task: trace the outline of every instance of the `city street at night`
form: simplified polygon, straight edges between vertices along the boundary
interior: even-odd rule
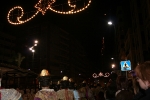
[[[7,91],[18,94],[18,98],[12,100],[111,100],[149,100],[150,98],[145,94],[139,95],[140,91],[140,88],[148,92],[150,85],[150,83],[149,74],[150,46],[150,13],[150,4],[148,0],[16,0],[8,1],[4,0],[0,2],[5,6],[0,6],[1,10],[0,23],[0,85],[0,100],[6,100],[5,95],[5,89],[10,89]],[[78,90],[78,96],[72,96],[60,97],[63,89],[67,89]],[[120,90],[129,90],[133,93],[127,95],[126,93],[118,91]],[[51,92],[55,97],[48,97],[44,94]],[[43,89],[54,89],[51,91],[47,92]],[[129,98],[119,99],[122,95]],[[83,92],[88,91],[89,90],[90,96]],[[29,97],[29,93],[34,95]],[[103,99],[99,99],[101,94]],[[147,99],[138,99],[146,97]],[[41,97],[41,90],[43,96]],[[139,82],[139,86],[135,86],[138,84]],[[108,95],[110,92],[110,98]],[[141,84],[146,84],[142,86]]]

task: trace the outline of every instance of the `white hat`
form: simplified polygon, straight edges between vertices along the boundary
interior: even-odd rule
[[[21,96],[21,92],[20,94],[17,90],[13,89],[0,89],[1,95],[1,100],[19,100]]]

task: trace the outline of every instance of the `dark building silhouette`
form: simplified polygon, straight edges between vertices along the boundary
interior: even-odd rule
[[[117,34],[117,43],[119,58],[121,60],[130,60],[132,69],[134,69],[136,65],[150,59],[150,27],[150,20],[150,8],[149,10],[150,4],[148,0],[122,0],[119,5],[117,11],[117,17],[118,21],[116,26]]]
[[[86,57],[85,51],[83,47],[79,41],[73,37],[73,35],[67,32],[60,28],[48,23],[44,23],[40,24],[34,25],[27,27],[29,28],[25,28],[24,34],[26,34],[26,40],[25,40],[28,45],[27,44],[26,49],[25,51],[28,56],[26,60],[26,62],[24,62],[25,68],[30,69],[38,73],[44,68],[48,69],[50,71],[51,75],[58,76],[61,78],[65,75],[66,75],[69,77],[71,77],[76,80],[83,81],[83,79],[87,77],[91,74],[92,75],[88,61]],[[34,59],[32,53],[27,49],[32,46],[35,39],[36,39],[39,41],[37,46],[35,48]]]

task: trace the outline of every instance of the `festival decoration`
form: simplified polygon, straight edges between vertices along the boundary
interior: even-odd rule
[[[91,76],[93,76],[93,78],[98,78],[99,76],[95,73]]]
[[[111,74],[107,72],[105,73],[100,72],[98,75],[95,73],[94,72],[92,76],[94,77],[92,78],[104,77],[109,77],[110,75]]]
[[[108,73],[109,72],[105,73],[104,77],[109,77],[111,75]]]
[[[100,71],[99,76],[104,76],[102,72],[101,73]]]
[[[72,14],[80,12],[86,9],[91,4],[91,0],[88,0],[88,3],[82,7],[78,9],[77,8],[77,4],[74,4],[79,1],[79,0],[75,0],[71,2],[71,0],[68,0],[67,7],[68,5],[71,9],[67,11],[63,11],[63,8],[62,10],[61,8],[62,11],[53,9],[57,6],[53,4],[57,3],[56,2],[56,0],[39,0],[39,2],[34,6],[37,10],[32,16],[24,20],[21,19],[23,19],[23,15],[25,14],[22,7],[18,6],[16,6],[9,10],[11,11],[8,12],[7,19],[10,24],[17,25],[25,23],[29,21],[35,17],[39,12],[41,12],[43,16],[45,14],[47,10],[50,10],[56,13],[63,14]],[[19,10],[17,11],[22,13],[20,14],[18,14],[17,18],[13,20],[16,20],[14,21],[10,18],[15,10]],[[59,6],[60,6],[60,5],[56,5]],[[62,5],[64,4],[60,4]],[[83,0],[80,0],[81,1]],[[66,6],[66,3],[65,4]],[[52,6],[53,5],[55,6]]]

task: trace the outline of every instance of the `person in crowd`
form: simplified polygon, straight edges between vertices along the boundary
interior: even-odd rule
[[[139,92],[135,95],[133,100],[150,100],[150,61],[145,61],[145,62],[140,64],[137,66],[136,66],[135,70],[136,78],[137,82],[138,82],[141,89],[141,91],[139,88]]]
[[[33,100],[30,89],[28,88],[24,90],[27,92],[24,94],[24,100]]]
[[[86,88],[85,90],[86,85],[86,81],[83,81],[79,90],[80,99],[83,100],[87,100],[86,97]]]
[[[130,91],[126,90],[119,90],[116,95],[116,99],[114,100],[133,100],[133,95]]]
[[[96,97],[96,100],[105,100],[104,93],[103,91],[99,91],[99,92]]]
[[[49,88],[50,84],[50,75],[48,71],[49,70],[43,69],[41,72],[39,77],[38,78],[41,89],[41,90],[38,91],[35,95],[34,100],[58,100],[57,95],[57,93],[53,90],[55,89],[51,89]]]
[[[22,96],[20,92],[17,90],[13,88],[9,89],[2,88],[1,84],[2,80],[2,73],[0,70],[0,100],[22,100]]]
[[[95,100],[95,97],[94,97],[93,93],[89,87],[89,85],[85,82],[87,81],[83,81],[83,84],[81,90],[80,88],[80,92],[81,100]]]
[[[21,93],[20,94],[17,90],[13,89],[0,89],[0,93],[1,97],[0,100],[22,100]]]
[[[80,100],[79,92],[78,91],[76,87],[75,88],[76,85],[73,79],[71,77],[69,80],[69,88],[72,92],[73,91],[74,96],[74,100]]]
[[[117,80],[118,90],[115,95],[116,96],[116,100],[133,100],[133,96],[134,96],[133,92],[130,90],[128,84],[129,86],[128,81],[125,76],[120,76],[120,78],[119,76]]]
[[[95,99],[98,100],[105,100],[104,95],[104,91],[99,83],[98,83],[96,88],[95,91]]]
[[[116,81],[118,76],[114,71],[109,77],[110,79],[108,83],[107,82],[107,87],[105,92],[104,93],[105,99],[108,100],[115,100],[115,94],[117,90],[117,85]]]
[[[35,89],[31,89],[31,93],[30,91],[31,95],[30,99],[33,100],[34,100],[35,94]]]
[[[99,97],[102,93],[103,92],[104,94],[104,91],[101,86],[100,83],[98,83],[95,89],[95,98]],[[99,95],[99,93],[100,93],[100,94]]]
[[[61,89],[57,91],[58,100],[74,100],[74,96],[73,91],[70,91],[69,88],[69,81],[67,76],[64,76],[60,83],[61,87]]]

